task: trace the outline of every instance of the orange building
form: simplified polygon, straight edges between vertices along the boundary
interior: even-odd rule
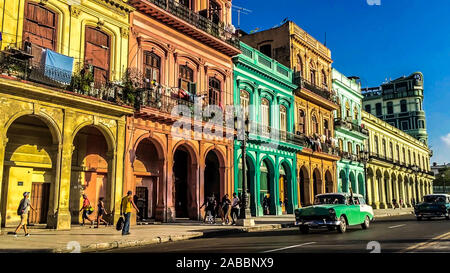
[[[182,1],[166,0],[130,0],[129,4],[137,10],[131,14],[129,68],[129,77],[132,84],[140,90],[140,95],[136,97],[137,112],[127,119],[124,192],[131,190],[136,193],[135,200],[141,211],[137,217],[138,222],[153,219],[160,221],[172,221],[178,218],[200,219],[202,214],[200,208],[206,196],[213,193],[220,198],[226,193],[232,194],[233,178],[233,139],[224,137],[225,131],[208,131],[207,118],[203,117],[194,121],[191,117],[186,120],[193,123],[176,130],[180,120],[179,111],[174,110],[177,105],[184,105],[184,116],[191,115],[195,111],[201,114],[201,109],[194,107],[194,101],[198,101],[200,106],[216,105],[222,109],[229,105],[233,105],[233,82],[231,57],[240,53],[238,40],[231,24],[231,0],[186,0]]]

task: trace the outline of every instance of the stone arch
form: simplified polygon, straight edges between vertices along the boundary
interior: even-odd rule
[[[339,173],[339,177],[341,189],[342,192],[348,192],[349,187],[348,182],[348,178],[346,173],[345,170],[342,169]]]
[[[156,149],[157,150],[159,159],[162,160],[167,156],[165,151],[166,151],[164,143],[158,136],[153,135],[149,133],[145,133],[138,137],[134,143],[133,147],[133,151],[134,149],[136,151],[140,143],[144,140],[148,140],[152,142]]]
[[[47,125],[50,130],[52,134],[52,140],[54,144],[56,144],[61,143],[61,139],[62,139],[60,127],[59,127],[57,122],[49,115],[42,112],[36,113],[35,113],[31,110],[26,110],[16,113],[9,118],[5,124],[3,134],[4,139],[6,139],[7,132],[11,125],[12,124],[18,119],[24,116],[31,116],[39,118],[39,119]]]
[[[310,176],[308,170],[308,168],[304,165],[302,165],[299,171],[299,177],[298,181],[299,185],[299,203],[302,207],[308,205],[312,203],[310,196],[311,196],[310,189]]]
[[[276,179],[275,174],[275,169],[276,164],[270,156],[266,155],[261,158],[259,165],[260,167],[260,187],[262,192],[267,186],[266,190],[269,195],[269,214],[276,215],[278,203],[278,199],[279,197],[276,190],[277,184],[275,180]],[[265,173],[262,167],[268,168]]]
[[[108,147],[108,152],[112,152],[116,150],[116,143],[114,135],[110,128],[109,128],[101,123],[97,123],[92,120],[90,120],[77,125],[74,130],[73,129],[71,142],[72,144],[74,140],[79,131],[80,131],[84,128],[90,126],[94,127],[100,131],[102,133],[106,140]]]
[[[358,185],[358,193],[364,196],[365,198],[366,196],[366,192],[364,179],[364,175],[362,173],[358,173],[357,177]]]
[[[261,200],[264,198],[259,190],[259,186],[257,185],[256,162],[257,162],[255,158],[252,154],[247,152],[246,157],[246,166],[248,191],[250,192],[250,200],[249,198],[251,212],[253,216],[257,216],[261,214],[259,211]],[[239,195],[243,189],[242,182],[243,184],[242,163],[242,154],[240,153],[237,157],[238,166],[236,166],[238,176],[235,182],[235,193]]]
[[[353,171],[350,171],[349,174],[349,186],[350,184],[353,192],[354,193],[358,193],[358,190],[357,183],[355,175]]]
[[[286,213],[291,214],[293,213],[294,205],[294,198],[296,198],[294,191],[295,187],[294,186],[294,181],[292,171],[292,166],[288,160],[287,159],[283,159],[279,164],[280,168],[280,172],[282,168],[283,169],[285,173],[285,181],[281,181],[281,176],[280,174],[280,179],[278,187],[279,187],[280,197],[283,203],[284,207]],[[285,196],[281,196],[281,182],[284,182],[283,188],[284,192],[283,195]]]
[[[318,194],[322,193],[322,173],[319,168],[316,167],[313,171],[313,195],[314,197]]]
[[[332,175],[330,171],[331,170],[326,170],[325,175],[325,193],[333,193],[334,191],[334,185]]]

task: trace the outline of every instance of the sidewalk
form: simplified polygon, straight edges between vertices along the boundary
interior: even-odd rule
[[[414,208],[404,208],[400,209],[380,209],[374,210],[374,217],[377,218],[393,216],[405,215],[409,215],[414,213]]]
[[[254,227],[231,226],[220,225],[222,224],[210,225],[205,224],[195,221],[188,221],[172,223],[141,225],[132,226],[130,230],[131,235],[123,236],[113,227],[107,227],[102,226],[98,229],[92,229],[88,226],[81,227],[79,226],[72,227],[71,231],[59,231],[48,229],[30,228],[31,237],[24,237],[24,233],[22,229],[17,238],[7,233],[15,230],[12,228],[3,228],[0,237],[0,253],[9,252],[69,253],[73,251],[78,252],[92,252],[109,249],[140,246],[198,238],[216,236],[234,233],[265,231],[281,229],[283,224],[292,223],[293,216],[290,217],[270,218],[266,219],[256,218]],[[277,219],[279,223],[274,223]]]

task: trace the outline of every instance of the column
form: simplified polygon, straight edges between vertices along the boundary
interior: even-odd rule
[[[397,179],[392,181],[394,184],[393,194],[394,198],[397,200],[397,204],[399,205],[400,208],[400,198],[399,185],[399,181],[397,180],[398,178]],[[404,201],[404,198],[401,199]]]
[[[373,191],[372,192],[373,177],[369,176],[367,176],[367,193],[367,203],[371,205],[373,205],[374,204]]]
[[[55,162],[54,175],[53,186],[50,191],[50,199],[47,217],[47,223],[49,227],[56,227],[55,223],[56,215],[58,207],[59,191],[60,184],[61,164],[62,148],[62,144],[61,143],[57,144],[54,144],[51,150],[52,154],[52,162]]]
[[[114,218],[113,216],[114,224],[119,219],[120,215],[120,209],[121,201],[123,193],[124,177],[124,162],[125,144],[125,140],[126,122],[124,116],[123,120],[117,121],[117,125],[116,142],[116,149],[113,155],[113,162],[111,172],[113,179],[113,188],[114,192],[112,195],[111,203],[114,210],[110,210],[114,212]]]
[[[60,175],[59,186],[55,186],[56,191],[55,196],[58,195],[56,200],[58,200],[57,207],[57,212],[55,216],[52,220],[52,222],[48,221],[48,225],[59,230],[70,229],[71,223],[71,217],[69,209],[70,197],[71,173],[71,165],[72,155],[74,148],[72,141],[73,127],[73,122],[75,118],[75,113],[72,111],[66,110],[64,114],[64,120],[62,144]]]
[[[274,194],[275,199],[276,215],[282,215],[282,207],[281,207],[279,202],[280,200],[280,194],[279,189],[280,185],[279,184],[280,175],[279,168],[280,170],[280,165],[278,161],[279,160],[277,156],[275,159],[275,162],[274,181],[272,181],[273,188]]]
[[[385,209],[388,208],[387,195],[386,196],[387,191],[385,185],[386,184],[384,175],[381,175],[379,183],[381,184],[379,185],[380,191],[380,207],[381,209]]]
[[[3,132],[3,128],[1,126],[0,128],[0,133],[2,137],[1,139],[0,137],[0,199],[4,198],[3,197],[2,191],[2,187],[3,181],[2,182],[3,177],[4,161],[5,151],[8,140],[6,137],[6,131],[4,136]],[[4,202],[0,202],[0,227],[2,223],[2,210],[3,212],[2,203]]]

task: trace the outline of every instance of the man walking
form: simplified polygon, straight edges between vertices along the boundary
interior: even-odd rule
[[[130,234],[129,230],[130,226],[130,222],[132,209],[133,206],[136,211],[136,213],[139,213],[139,210],[135,204],[133,200],[132,193],[132,191],[128,191],[126,196],[122,198],[121,207],[121,215],[123,215],[125,219],[124,224],[122,231],[122,235],[128,235]]]
[[[232,202],[231,211],[232,225],[236,225],[236,223],[235,219],[237,219],[239,215],[239,209],[240,211],[239,203],[240,205],[240,200],[237,196],[236,193],[233,193],[233,198]]]
[[[29,237],[29,234],[27,230],[27,225],[28,215],[29,209],[35,210],[32,206],[29,198],[30,192],[24,192],[23,194],[24,198],[21,201],[18,209],[17,214],[21,216],[21,221],[17,227],[13,235],[17,237],[17,233],[20,229],[23,226],[26,238],[27,237]]]

